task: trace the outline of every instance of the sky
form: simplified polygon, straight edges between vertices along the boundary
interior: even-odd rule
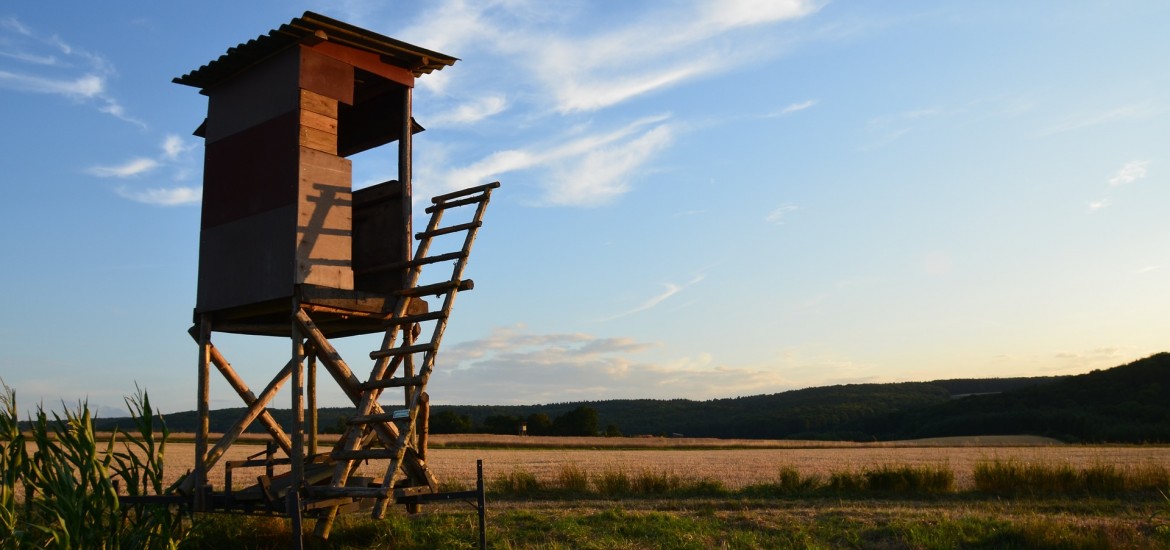
[[[427,130],[415,138],[414,199],[499,179],[467,271],[476,289],[459,295],[428,390],[435,404],[527,404],[631,398],[723,398],[837,384],[1079,374],[1170,350],[1170,74],[1169,3],[1154,1],[914,2],[695,0],[632,2],[514,0],[413,2],[375,0],[208,2],[6,3],[0,10],[0,247],[0,286],[8,290],[0,318],[0,376],[24,407],[85,401],[109,416],[125,410],[122,398],[143,387],[163,411],[194,410],[198,351],[188,334],[195,300],[203,145],[192,133],[206,115],[206,97],[170,81],[310,10],[461,59],[455,65],[417,80],[414,115]],[[263,387],[288,359],[288,340],[216,334],[213,340],[253,388]],[[353,158],[355,189],[395,176],[394,154],[376,150]],[[361,373],[377,337],[338,340],[342,356]],[[213,373],[212,408],[243,406],[239,398]],[[321,406],[348,405],[331,382],[321,387]]]

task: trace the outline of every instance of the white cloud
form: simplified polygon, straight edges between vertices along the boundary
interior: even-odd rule
[[[86,169],[86,172],[97,177],[108,177],[125,178],[137,176],[150,172],[159,166],[159,162],[153,159],[140,157],[131,160],[120,165],[110,166],[97,166]]]
[[[160,146],[161,154],[157,158],[141,157],[135,158],[122,164],[109,166],[96,166],[86,169],[86,173],[98,177],[124,179],[138,177],[164,167],[172,169],[174,173],[172,179],[177,182],[189,178],[191,160],[184,154],[194,148],[195,144],[189,143],[179,136],[170,134],[165,136]],[[114,192],[124,198],[146,204],[165,206],[195,204],[201,201],[202,187],[181,186],[138,189],[122,185],[114,188]]]
[[[1102,200],[1093,201],[1088,204],[1090,211],[1095,211],[1103,209],[1109,206],[1112,202],[1108,199],[1100,199]]]
[[[80,102],[95,102],[99,111],[145,128],[142,122],[129,116],[122,105],[107,92],[107,80],[114,72],[110,63],[100,56],[73,47],[57,36],[41,36],[13,17],[0,20],[0,44],[10,50],[0,53],[3,57],[20,63],[20,67],[0,71],[0,87],[21,92],[56,95]]]
[[[539,202],[548,205],[571,206],[592,206],[601,204],[629,190],[629,176],[670,143],[675,131],[664,116],[643,118],[611,132],[589,134],[549,147],[498,151],[466,166],[449,169],[443,167],[448,161],[444,158],[430,158],[420,169],[415,181],[423,190],[415,196],[424,196],[485,183],[507,173],[526,170],[542,170],[543,194]]]
[[[444,345],[443,367],[436,370],[432,378],[434,402],[472,404],[561,402],[575,400],[627,398],[678,398],[705,399],[774,392],[788,388],[783,377],[770,370],[730,367],[718,364],[709,353],[674,358],[660,362],[638,360],[639,355],[659,346],[624,337],[602,337],[581,333],[541,334],[532,332],[522,325],[496,328],[485,338]]]
[[[553,85],[558,111],[565,113],[581,111],[592,111],[615,105],[637,96],[670,86],[695,76],[709,72],[718,66],[714,59],[700,59],[685,63],[681,66],[618,77],[603,74],[587,75],[564,74],[565,78],[557,79]]]
[[[1161,112],[1149,103],[1143,103],[1113,108],[1104,111],[1088,113],[1081,113],[1069,116],[1063,120],[1041,130],[1037,135],[1041,137],[1098,126],[1128,119],[1141,118],[1156,114]]]
[[[1108,186],[1115,187],[1135,182],[1145,177],[1148,171],[1149,161],[1134,161],[1127,163],[1119,169],[1117,173],[1108,180]]]
[[[770,118],[779,117],[783,116],[808,109],[816,105],[819,101],[811,99],[801,102],[790,104],[778,111],[765,115],[765,117]]]
[[[544,200],[545,204],[563,206],[592,206],[603,204],[628,191],[630,184],[629,176],[658,152],[666,148],[673,141],[674,129],[666,124],[655,127],[632,139],[614,142],[605,147],[599,147],[558,166],[546,182]]]
[[[61,95],[74,99],[89,99],[99,96],[104,90],[105,85],[104,78],[91,74],[85,74],[71,79],[53,78],[48,78],[31,75],[0,71],[0,87],[18,91]]]
[[[776,55],[777,48],[734,34],[738,30],[806,17],[820,8],[815,2],[800,0],[698,0],[685,5],[656,6],[626,15],[616,27],[611,20],[590,27],[581,19],[565,15],[572,7],[550,8],[539,2],[513,1],[475,2],[449,0],[418,16],[416,24],[398,33],[408,41],[454,55],[474,44],[484,53],[499,54],[501,62],[518,64],[516,85],[535,85],[534,95],[550,102],[556,112],[564,114],[599,110],[689,80],[757,61],[760,55]],[[442,95],[455,77],[444,72],[421,79],[419,85]]]
[[[766,222],[780,225],[784,223],[785,219],[789,213],[799,210],[798,206],[788,203],[786,203],[773,210],[764,218]]]
[[[502,94],[492,94],[458,106],[445,113],[433,117],[428,121],[430,126],[437,126],[467,124],[475,123],[502,112],[507,108],[507,100]]]
[[[159,188],[143,190],[133,190],[123,187],[119,187],[114,190],[122,197],[141,203],[162,206],[174,206],[200,203],[202,192],[202,187],[187,187]]]
[[[704,276],[700,275],[685,284],[666,283],[662,286],[666,287],[663,292],[650,298],[632,309],[598,320],[601,322],[607,322],[639,313],[652,309],[661,303],[685,289],[704,280]]]
[[[164,159],[172,161],[177,160],[185,153],[195,148],[196,144],[188,143],[180,136],[174,134],[170,134],[165,137],[161,147],[164,153]]]
[[[818,7],[812,2],[797,0],[708,0],[701,9],[704,22],[726,30],[804,17],[816,11]]]

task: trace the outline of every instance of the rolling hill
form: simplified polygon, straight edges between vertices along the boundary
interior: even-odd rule
[[[467,422],[458,429],[445,430],[443,422],[432,421],[432,432],[477,430],[482,431],[510,431],[521,420],[543,415],[547,421],[583,407],[595,410],[598,427],[632,435],[684,435],[690,437],[786,439],[885,440],[988,434],[1039,434],[1067,441],[1102,442],[1170,442],[1170,400],[1164,396],[1170,387],[1170,353],[1162,353],[1125,365],[1075,376],[992,379],[961,379],[881,384],[855,384],[810,388],[771,394],[702,401],[682,400],[615,400],[516,406],[432,406],[432,418],[456,418]],[[321,409],[319,425],[323,431],[336,431],[352,408]],[[211,431],[226,431],[244,409],[212,410]],[[173,431],[194,431],[195,411],[168,414],[166,420]],[[124,419],[99,419],[99,430],[127,424]],[[285,426],[290,424],[289,410],[273,410],[274,417]],[[256,424],[249,431],[260,431]]]

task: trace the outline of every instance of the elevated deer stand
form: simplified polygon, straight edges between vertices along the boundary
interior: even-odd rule
[[[208,117],[195,133],[206,141],[197,302],[191,334],[199,344],[198,403],[195,468],[183,487],[197,511],[240,510],[290,514],[298,534],[302,515],[317,517],[316,534],[327,538],[337,512],[369,505],[380,518],[389,502],[413,506],[438,492],[438,483],[426,463],[428,399],[425,389],[456,294],[473,286],[462,275],[490,196],[498,182],[432,198],[428,228],[417,234],[418,252],[411,252],[411,135],[423,130],[411,119],[414,78],[454,64],[456,59],[309,12],[232,50],[174,82],[199,88],[209,98]],[[257,396],[211,341],[214,332],[290,338],[292,355]],[[316,419],[316,366],[319,361],[357,408],[342,439],[328,452],[319,452]],[[209,450],[209,376],[213,365],[247,405],[246,411]],[[398,179],[352,192],[350,155],[397,141]],[[228,483],[220,490],[208,484],[208,473],[254,420],[262,424],[272,440],[265,460],[232,461],[224,465]],[[329,339],[371,333],[384,334],[368,379],[360,381]],[[292,433],[287,433],[266,409],[281,386],[291,380]],[[232,491],[232,468],[267,466],[256,487]],[[356,461],[388,458],[389,466],[381,479],[354,477]],[[450,264],[451,277],[420,286],[421,270]],[[385,388],[404,388],[402,405],[388,406],[379,401]],[[453,251],[436,254],[429,249],[435,238],[455,243]],[[444,212],[469,213],[455,224],[442,224]],[[421,297],[438,296],[433,311]],[[306,361],[308,369],[308,404],[304,404]],[[277,446],[287,458],[274,458]],[[289,469],[277,476],[275,466]]]

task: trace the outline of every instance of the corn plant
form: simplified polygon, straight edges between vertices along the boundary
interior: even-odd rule
[[[120,433],[116,430],[104,443],[97,440],[88,406],[80,402],[75,409],[66,407],[63,417],[39,407],[28,423],[28,434],[21,433],[14,391],[4,384],[0,398],[0,548],[174,548],[183,535],[181,517],[174,508],[151,506],[122,507],[114,483],[115,478],[125,484],[130,495],[163,494],[163,454],[168,433],[160,415],[161,440],[156,442],[154,432],[156,416],[145,393],[141,391],[127,402],[138,432],[125,435],[124,452],[115,452]],[[15,498],[18,487],[24,490],[24,506],[19,506]]]
[[[19,529],[18,508],[16,496],[18,483],[23,477],[27,466],[25,437],[19,428],[15,392],[4,384],[0,396],[0,547],[15,546],[15,542],[21,539],[24,533]]]
[[[162,416],[153,410],[147,393],[137,388],[136,395],[124,399],[135,426],[136,433],[128,433],[124,439],[124,451],[112,453],[114,475],[125,487],[129,496],[161,495],[171,493],[176,489],[178,482],[168,487],[163,486],[165,449],[170,433]],[[181,512],[174,506],[136,504],[122,510],[124,522],[131,526],[124,535],[123,543],[136,548],[172,548],[184,535]],[[156,428],[160,437],[155,438]]]

